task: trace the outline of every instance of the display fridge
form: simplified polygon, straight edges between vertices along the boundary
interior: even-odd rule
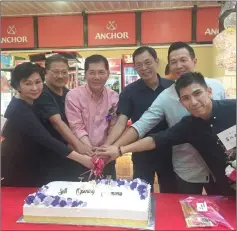
[[[106,86],[110,88],[118,93],[121,93],[122,87],[121,70],[121,59],[119,58],[108,58],[110,74],[109,78],[106,83]]]
[[[10,54],[6,53],[2,53],[0,54],[1,60],[1,65],[0,63],[1,73],[1,116],[3,116],[4,115],[8,105],[9,105],[10,102],[14,93],[14,92],[10,85],[11,72],[13,69],[14,63],[14,59]]]
[[[6,110],[14,94],[14,90],[11,88],[10,83],[11,73],[12,69],[1,69],[1,116],[4,116]]]
[[[122,86],[125,87],[129,84],[133,82],[134,82],[140,78],[134,67],[132,56],[133,55],[123,55],[122,60]]]

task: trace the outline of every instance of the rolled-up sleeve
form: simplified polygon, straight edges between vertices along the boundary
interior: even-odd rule
[[[143,137],[152,129],[163,120],[165,116],[164,108],[165,100],[163,99],[162,92],[155,100],[150,107],[149,107],[147,111],[145,111],[141,118],[131,126],[134,128],[135,128],[139,135],[139,139]]]
[[[156,144],[156,148],[164,148],[181,144],[190,142],[189,141],[190,135],[192,132],[192,126],[190,122],[191,121],[191,117],[190,116],[184,117],[181,121],[170,128],[153,135],[148,135],[153,138]]]
[[[48,121],[48,119],[52,116],[59,114],[60,116],[60,112],[57,106],[54,101],[52,96],[50,96],[50,94],[44,91],[43,91],[39,98],[34,101],[35,108],[37,109],[37,113],[38,113],[42,121]]]
[[[82,111],[79,104],[75,104],[75,103],[77,100],[77,94],[72,90],[67,94],[65,104],[65,111],[69,125],[74,135],[79,139],[80,139],[84,136],[87,136],[88,134],[86,130],[86,127],[82,117]]]

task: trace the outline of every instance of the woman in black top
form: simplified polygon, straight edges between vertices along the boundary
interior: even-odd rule
[[[42,125],[34,112],[33,101],[39,97],[42,91],[43,87],[44,74],[41,67],[38,65],[27,62],[17,66],[12,72],[11,79],[11,86],[18,91],[17,95],[13,97],[6,111],[4,117],[8,119],[1,135],[5,138],[1,145],[1,153],[2,159],[1,164],[2,174],[1,174],[4,179],[1,183],[6,186],[39,186],[50,182],[44,182],[42,175],[43,174],[47,176],[47,173],[42,173],[41,161],[45,154],[42,150],[47,150],[53,152],[57,155],[68,158],[84,165],[89,168],[94,167],[91,161],[91,157],[77,153],[61,142],[52,137],[48,131]]]

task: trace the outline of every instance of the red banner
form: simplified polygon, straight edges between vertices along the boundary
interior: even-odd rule
[[[131,64],[129,63],[133,64],[133,59],[132,54],[127,54],[122,56],[122,60],[124,64]]]
[[[53,16],[39,17],[38,20],[38,35],[39,47],[70,47],[83,46],[84,44],[83,21],[83,17],[79,15],[74,15],[70,16]]]
[[[135,21],[135,13],[115,13],[113,14],[102,14],[88,15],[88,45],[91,46],[109,45],[136,44]]]
[[[34,27],[33,18],[31,17],[10,17],[8,18],[2,18],[1,21],[1,48],[33,48],[34,46]]]
[[[176,41],[191,42],[191,33],[192,29],[191,16],[191,9],[184,9],[180,10],[163,10],[147,12],[142,12],[141,19],[141,32],[142,30],[141,39],[141,43],[144,44],[167,43],[176,42]]]
[[[215,36],[219,33],[219,24],[218,20],[220,12],[220,7],[213,7],[209,8],[199,8],[197,12],[197,26],[196,37],[198,42],[207,41],[212,41]]]
[[[121,59],[117,58],[108,58],[109,65],[109,69],[111,73],[116,73],[121,72]]]

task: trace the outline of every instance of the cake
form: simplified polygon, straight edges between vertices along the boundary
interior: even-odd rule
[[[23,208],[23,217],[24,221],[29,222],[68,224],[92,224],[101,225],[147,227],[149,218],[151,197],[150,194],[151,186],[145,182],[139,179],[135,179],[130,181],[124,180],[111,180],[103,179],[101,180],[95,180],[87,182],[68,182],[58,181],[52,182],[40,188],[38,191],[27,196]]]

